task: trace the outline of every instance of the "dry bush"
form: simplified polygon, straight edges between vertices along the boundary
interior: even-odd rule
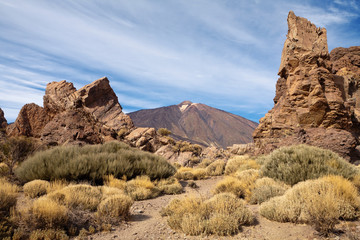
[[[259,175],[258,170],[250,169],[248,170],[236,172],[234,175],[236,176],[227,176],[222,180],[218,182],[214,190],[212,191],[216,194],[226,192],[235,194],[238,198],[243,198],[248,201],[250,200],[251,196],[252,189],[254,188],[256,179],[260,176]]]
[[[4,162],[0,162],[0,177],[1,177],[9,175],[10,171],[10,170],[9,166],[5,163]]]
[[[360,173],[356,175],[355,175],[352,180],[352,182],[356,188],[357,188],[359,193],[360,193]]]
[[[187,197],[181,200],[177,199],[172,200],[167,207],[162,210],[162,216],[168,216],[168,225],[175,230],[180,230],[189,235],[199,235],[203,234],[207,235],[214,234],[223,236],[235,234],[239,231],[241,225],[253,223],[253,216],[250,210],[245,207],[243,200],[237,198],[234,194],[224,193],[215,196],[208,200],[204,201],[204,199],[192,197]]]
[[[53,180],[55,181],[51,181],[49,187],[47,189],[47,193],[50,193],[55,191],[60,190],[68,186],[70,184],[67,181],[63,180]]]
[[[347,180],[339,176],[330,176],[319,179],[301,182],[290,189],[282,196],[273,198],[268,201],[261,204],[260,209],[260,214],[269,219],[282,222],[307,223],[314,225],[317,230],[326,234],[333,229],[339,218],[340,219],[351,220],[358,217],[360,208],[359,197],[353,185]]]
[[[19,190],[19,187],[9,182],[2,178],[0,178],[0,216],[8,215],[11,207],[15,206],[16,203]]]
[[[355,166],[351,164],[332,151],[306,145],[296,145],[288,147],[282,147],[272,152],[268,157],[261,169],[263,175],[287,183],[285,184],[293,185],[301,181],[304,181],[310,179],[314,179],[328,175],[339,175],[345,177],[343,178],[352,179],[357,174],[357,170]]]
[[[99,205],[97,209],[97,214],[100,218],[105,219],[116,219],[118,220],[120,218],[124,220],[128,218],[130,215],[130,208],[133,204],[133,200],[128,196],[123,194],[118,194],[109,197],[102,201]]]
[[[225,165],[226,165],[224,160],[217,160],[213,162],[206,167],[207,174],[210,176],[219,176],[223,174],[224,173]]]
[[[55,191],[47,195],[49,198],[54,200],[62,204],[64,204],[72,208],[87,209],[93,211],[95,211],[102,198],[102,194],[100,189],[96,187],[93,187],[89,185],[81,184],[76,185],[71,185],[57,191]]]
[[[247,156],[238,156],[231,158],[227,163],[225,169],[225,175],[230,175],[238,171],[242,171],[250,169],[259,169],[260,167],[260,166],[255,160],[251,159]]]
[[[189,180],[196,180],[205,179],[208,177],[208,173],[206,169],[202,168],[194,168],[184,167],[180,167],[177,171],[174,177],[178,179]]]
[[[159,128],[157,131],[160,136],[169,136],[171,133],[171,131],[166,128]]]
[[[115,187],[101,186],[97,188],[101,189],[100,190],[102,194],[102,198],[103,200],[111,196],[125,194],[125,189],[120,189]]]
[[[44,230],[36,230],[30,233],[29,240],[68,240],[69,238],[67,234],[66,234],[64,230],[57,230],[51,229],[48,229]]]
[[[31,197],[29,198],[34,198],[39,197],[46,194],[48,189],[50,188],[50,184],[48,181],[42,180],[33,180],[33,181],[26,183],[23,187],[23,188],[25,195]]]
[[[176,169],[163,158],[154,154],[130,147],[123,143],[115,142],[108,142],[102,145],[86,145],[82,147],[76,146],[61,146],[37,153],[30,157],[25,161],[16,169],[15,174],[22,182],[26,182],[37,179],[47,180],[64,179],[70,181],[79,181],[84,180],[99,183],[103,183],[103,176],[110,175],[119,178],[125,176],[130,179],[140,175],[146,175],[153,179],[167,178],[175,174]]]
[[[68,220],[68,207],[61,205],[57,202],[53,200],[46,197],[42,197],[35,200],[29,210],[30,215],[24,216],[27,220],[28,224],[32,226],[36,226],[38,228],[58,228],[66,225]]]
[[[137,201],[139,200],[143,200],[153,198],[159,195],[160,193],[159,189],[153,183],[148,176],[139,176],[132,180],[128,181],[126,185],[125,192],[133,199]]]
[[[156,182],[156,185],[159,190],[161,193],[171,195],[176,194],[180,194],[183,192],[183,188],[182,186],[176,178],[170,178],[166,179],[161,179],[160,181]]]
[[[122,189],[124,190],[126,186],[126,180],[123,180],[115,178],[113,175],[110,175],[106,176],[104,181],[104,185],[111,187],[113,187],[117,188]]]
[[[265,177],[256,180],[254,189],[252,191],[251,197],[249,202],[253,204],[259,204],[277,196],[282,196],[285,192],[287,190],[291,187],[283,183],[279,182],[267,177]]]
[[[200,145],[196,144],[192,144],[186,141],[178,141],[173,147],[173,151],[176,152],[192,152],[194,156],[200,156],[200,155],[202,151],[202,147]]]
[[[214,162],[214,161],[207,158],[206,158],[202,160],[198,166],[200,168],[205,168],[210,165],[210,164]]]

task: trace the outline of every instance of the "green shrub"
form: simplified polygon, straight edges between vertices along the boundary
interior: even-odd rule
[[[66,146],[56,147],[52,149],[36,153],[21,164],[15,171],[17,177],[23,182],[27,182],[36,179],[48,180],[62,179],[79,181],[82,180],[90,180],[96,182],[103,182],[103,176],[112,175],[116,178],[121,178],[125,176],[130,179],[140,175],[148,175],[151,179],[166,178],[173,175],[176,171],[174,167],[161,157],[150,153],[141,151],[137,149],[131,148],[125,144],[118,142],[110,142],[102,145],[87,145],[83,147],[73,146]]]
[[[25,195],[31,197],[29,198],[34,198],[39,197],[46,194],[48,189],[50,188],[50,184],[48,181],[42,180],[33,180],[33,181],[26,183],[23,187],[23,188]]]
[[[180,141],[176,142],[175,146],[173,146],[173,151],[176,152],[191,152],[195,155],[193,156],[200,156],[200,155],[202,151],[202,147],[200,145],[196,144],[192,144],[188,142],[184,141]]]
[[[205,201],[204,199],[191,197],[187,197],[181,200],[177,199],[172,200],[162,211],[162,216],[168,216],[168,223],[171,228],[175,230],[180,230],[189,235],[199,235],[203,234],[207,235],[214,234],[222,236],[231,235],[238,233],[241,225],[250,224],[253,222],[254,218],[250,210],[246,208],[243,200],[239,199],[234,195],[229,193],[221,193],[223,194],[216,195],[210,199]]]
[[[352,179],[356,174],[357,170],[353,165],[347,162],[337,154],[329,150],[321,149],[316,147],[305,145],[295,145],[297,146],[283,147],[272,152],[267,158],[261,169],[264,176],[276,179],[286,183],[286,184],[293,185],[301,181],[318,178],[322,176],[331,175],[339,175],[345,177],[343,178]]]
[[[352,220],[357,218],[360,213],[360,202],[355,186],[350,182],[340,176],[329,176],[314,180],[309,180],[299,183],[287,191],[283,196],[275,197],[260,205],[260,214],[268,219],[283,222],[306,223],[314,225],[317,230],[326,234],[333,229],[339,219]]]
[[[164,136],[169,136],[171,133],[171,131],[166,128],[159,128],[157,131],[159,135]]]

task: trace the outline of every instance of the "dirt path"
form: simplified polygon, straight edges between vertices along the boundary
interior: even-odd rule
[[[117,239],[128,240],[174,239],[229,239],[283,240],[324,239],[316,234],[312,227],[304,224],[280,223],[267,220],[259,215],[257,205],[248,205],[255,215],[257,220],[257,225],[243,227],[241,232],[237,235],[230,237],[206,236],[187,236],[182,233],[173,231],[166,223],[166,217],[161,217],[160,210],[170,202],[173,198],[181,198],[187,195],[192,195],[206,197],[211,197],[211,190],[222,177],[218,177],[209,179],[196,181],[199,188],[195,189],[185,186],[183,195],[169,195],[163,196],[153,199],[135,202],[131,210],[132,217],[129,222],[123,224],[110,233],[98,233],[90,237],[90,239],[97,240]],[[354,234],[360,234],[360,222],[353,223]],[[339,235],[327,239],[349,239],[349,237]],[[186,181],[182,183],[186,186]]]

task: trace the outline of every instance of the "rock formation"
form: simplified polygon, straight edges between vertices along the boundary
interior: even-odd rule
[[[65,81],[48,83],[45,93],[44,100],[44,108],[34,104],[27,104],[22,108],[16,121],[7,128],[7,132],[9,136],[19,136],[21,135],[39,138],[46,144],[53,145],[69,143],[76,144],[88,143],[93,144],[117,138],[116,132],[122,129],[129,129],[133,128],[133,124],[129,116],[124,114],[116,96],[109,84],[109,81],[105,76],[78,90],[74,88],[73,84]]]
[[[4,113],[0,107],[0,129],[5,129],[7,126],[7,121],[4,116]]]
[[[260,120],[260,124],[253,134],[255,145],[260,153],[267,153],[280,146],[301,143],[305,143],[330,149],[348,158],[356,148],[357,140],[352,131],[353,127],[352,116],[347,99],[347,84],[343,77],[337,74],[339,67],[357,59],[335,52],[333,58],[339,62],[332,64],[328,50],[327,42],[326,29],[317,27],[304,18],[298,17],[291,11],[288,16],[288,32],[282,53],[279,76],[276,86],[276,95],[274,99],[274,107]]]
[[[129,114],[136,127],[153,127],[157,129],[162,128],[168,128],[172,133],[172,137],[177,140],[184,140],[205,146],[212,146],[225,148],[236,143],[248,143],[252,142],[252,133],[258,124],[240,116],[230,113],[199,103],[193,103],[189,101],[185,101],[177,105],[174,105],[152,109],[140,110]]]

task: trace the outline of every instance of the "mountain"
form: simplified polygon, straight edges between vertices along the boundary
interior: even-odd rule
[[[140,127],[166,128],[170,130],[174,138],[178,140],[185,140],[207,146],[213,146],[225,148],[234,144],[248,143],[252,142],[252,133],[258,124],[242,117],[199,103],[193,103],[189,101],[185,101],[177,105],[173,105],[154,109],[141,110],[134,112],[128,114],[133,121],[135,126]]]

